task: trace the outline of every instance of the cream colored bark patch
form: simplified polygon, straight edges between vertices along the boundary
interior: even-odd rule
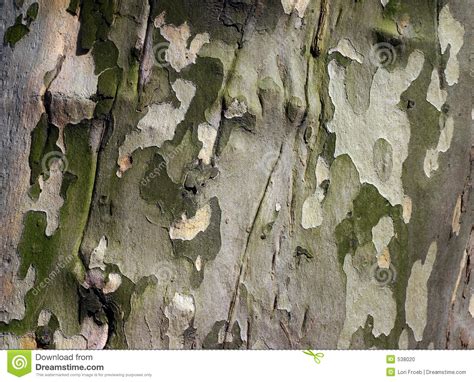
[[[108,279],[102,291],[103,291],[104,294],[109,294],[115,292],[120,286],[122,282],[122,280],[120,274],[115,273],[111,273],[108,275]]]
[[[305,12],[310,0],[281,0],[281,3],[286,14],[291,14],[295,9],[297,12],[299,17],[303,19]]]
[[[66,57],[57,76],[51,84],[49,90],[52,94],[54,96],[70,98],[79,101],[90,101],[90,98],[97,92],[98,76],[94,74],[94,61],[91,53],[87,53],[89,54],[78,56],[74,54]],[[53,115],[53,124],[55,120],[56,115]],[[74,81],[70,80],[74,77]]]
[[[163,13],[157,17],[154,22],[155,27],[160,29],[161,35],[170,43],[166,51],[165,56],[166,61],[178,72],[190,64],[195,63],[198,53],[203,45],[209,43],[209,33],[201,33],[196,35],[192,40],[190,44],[187,43],[191,36],[190,27],[186,22],[179,26],[178,27],[170,24],[165,24],[165,14]]]
[[[52,314],[49,310],[42,310],[39,315],[38,318],[37,322],[37,326],[47,326],[51,318]]]
[[[378,256],[377,259],[377,264],[379,268],[384,269],[390,269],[391,259],[390,252],[388,247],[385,247]]]
[[[439,153],[443,153],[447,151],[450,147],[454,131],[454,119],[450,116],[445,120],[444,126],[441,130],[439,140],[436,148],[432,149],[428,149],[425,157],[424,164],[424,171],[427,177],[431,177],[433,173],[437,170],[439,166],[438,161],[439,157]],[[440,117],[440,125],[444,119],[441,118]]]
[[[422,264],[420,259],[413,264],[410,277],[408,281],[406,299],[405,303],[406,319],[407,324],[412,328],[416,341],[421,341],[423,337],[423,332],[427,322],[428,292],[427,285],[437,254],[437,242],[432,242],[428,250],[424,263]]]
[[[224,117],[228,119],[231,119],[235,117],[242,117],[247,111],[247,106],[245,102],[243,101],[239,101],[238,99],[234,99],[226,109],[224,113]]]
[[[315,193],[307,198],[303,204],[302,211],[302,226],[304,229],[317,228],[322,224],[323,220],[323,213],[321,203],[322,199],[320,194]]]
[[[471,316],[472,317],[474,318],[474,294],[472,294],[470,298],[469,307],[468,309]]]
[[[406,328],[404,328],[399,338],[399,348],[400,350],[404,350],[408,349],[409,345],[409,343],[408,332]]]
[[[210,164],[212,156],[214,144],[217,136],[217,129],[208,123],[203,123],[198,126],[198,139],[202,142],[202,147],[197,157],[202,160],[204,164]]]
[[[333,120],[328,123],[329,130],[336,133],[336,142],[335,157],[347,153],[354,163],[360,175],[360,181],[374,185],[378,190],[392,205],[401,204],[404,196],[402,181],[402,165],[408,155],[408,146],[410,139],[410,125],[407,115],[398,106],[401,95],[420,74],[424,61],[424,55],[416,50],[409,55],[407,66],[403,69],[396,69],[390,72],[383,67],[379,67],[374,75],[370,92],[370,102],[369,107],[363,114],[357,114],[352,108],[346,97],[346,73],[344,68],[340,66],[333,59],[329,64],[328,69],[330,78],[329,93],[335,108]]]
[[[330,174],[329,167],[327,163],[323,157],[319,156],[317,162],[315,171],[317,184],[319,185],[323,182],[330,179]]]
[[[426,100],[434,106],[440,111],[442,106],[446,101],[447,97],[447,91],[440,88],[440,81],[438,71],[434,69],[431,75],[431,80],[430,84],[428,88]]]
[[[455,207],[453,212],[452,223],[452,232],[456,234],[456,236],[458,236],[461,228],[461,224],[460,222],[461,216],[462,198],[460,194],[457,199]]]
[[[82,323],[81,328],[80,334],[86,339],[86,349],[91,350],[99,350],[104,348],[106,344],[108,336],[108,324],[97,325],[92,317],[86,317]]]
[[[373,276],[370,272],[366,272],[360,273],[354,268],[351,255],[346,255],[343,268],[347,276],[346,293],[346,316],[343,328],[340,334],[338,344],[338,348],[346,349],[350,346],[352,334],[360,327],[364,326],[368,315],[373,316],[374,324],[372,332],[376,338],[382,334],[388,335],[394,327],[396,316],[396,303],[391,290],[387,287],[381,287],[374,283]],[[374,252],[365,254],[370,257]],[[358,248],[358,250],[367,250],[363,249]]]
[[[61,330],[55,330],[53,337],[53,341],[57,350],[68,350],[72,349],[83,350],[96,350],[103,349],[106,344],[108,336],[108,324],[98,325],[92,317],[87,317],[82,321],[80,334],[69,337],[64,336]]]
[[[191,102],[194,97],[196,89],[192,83],[181,79],[177,79],[172,86],[177,98],[180,102],[179,108],[174,108],[171,103],[154,104],[149,107],[147,113],[139,122],[137,127],[139,131],[135,131],[126,136],[124,143],[119,149],[119,155],[118,164],[120,168],[117,174],[120,177],[131,165],[127,159],[136,149],[154,146],[160,147],[165,141],[173,138],[177,125],[183,120]]]
[[[408,224],[411,218],[412,212],[412,199],[407,195],[405,195],[403,199],[403,205],[402,203],[403,212],[402,214],[405,224]]]
[[[314,194],[308,197],[303,204],[302,211],[302,225],[304,229],[315,228],[319,227],[323,221],[323,214],[322,203],[325,197],[324,191],[321,185],[324,181],[329,179],[330,177],[329,167],[323,157],[319,156],[318,159],[315,171],[317,185]]]
[[[392,219],[387,216],[383,216],[379,221],[372,229],[372,235],[373,239],[372,240],[375,246],[377,252],[377,256],[381,255],[383,250],[387,247],[391,239],[394,235],[394,228]]]
[[[442,54],[446,52],[448,45],[450,46],[449,57],[446,66],[445,72],[446,82],[451,86],[457,83],[459,78],[459,62],[457,56],[464,42],[464,36],[465,30],[461,23],[454,18],[451,13],[448,5],[445,5],[439,15],[438,32],[441,49]]]
[[[41,192],[37,201],[35,202],[30,202],[28,209],[35,211],[41,211],[46,213],[47,220],[47,224],[45,232],[47,236],[51,236],[59,226],[59,215],[60,209],[63,205],[64,201],[60,194],[61,187],[63,176],[61,169],[61,160],[54,160],[49,169],[49,177],[45,182],[42,174],[39,178],[39,185],[41,189]]]
[[[68,350],[72,349],[79,350],[87,350],[87,341],[85,337],[81,335],[76,335],[69,337],[64,336],[61,330],[55,330],[53,337],[53,342],[55,346],[55,349],[60,350]]]
[[[363,56],[358,52],[356,50],[352,43],[349,39],[343,38],[338,43],[336,47],[329,50],[329,54],[333,53],[334,52],[338,52],[342,55],[349,58],[362,64],[363,62]]]
[[[200,255],[198,255],[195,261],[195,266],[197,271],[200,272],[202,268],[202,259]]]
[[[102,236],[97,247],[92,251],[90,258],[89,267],[90,269],[99,268],[105,271],[106,265],[105,267],[104,260],[105,254],[107,247],[107,240],[105,236]]]
[[[195,216],[191,218],[187,218],[184,213],[180,221],[174,223],[170,228],[169,235],[171,239],[176,240],[176,239],[183,240],[191,240],[195,238],[199,232],[203,232],[207,229],[210,223],[211,215],[211,208],[209,204],[197,210]]]
[[[64,154],[65,151],[63,133],[64,126],[69,123],[78,123],[84,119],[89,119],[93,117],[95,106],[95,102],[90,99],[96,93],[98,81],[98,75],[94,74],[95,67],[93,58],[91,53],[83,55],[77,55],[77,37],[80,27],[77,17],[68,21],[68,34],[56,33],[64,39],[60,61],[64,56],[64,60],[61,65],[57,65],[58,72],[56,77],[50,85],[48,90],[51,95],[51,102],[50,109],[51,122],[60,129],[57,144],[61,149]],[[54,53],[49,50],[50,57],[55,57]]]
[[[24,300],[27,293],[34,285],[36,274],[35,268],[31,264],[24,279],[20,279],[15,271],[11,277],[7,274],[6,276],[0,272],[0,298],[0,305],[3,309],[0,312],[0,322],[10,323],[9,322],[14,319],[21,320],[24,316],[26,308]],[[5,270],[1,268],[5,265],[0,263],[0,271]]]
[[[165,309],[165,316],[169,319],[169,324],[167,334],[169,338],[169,349],[183,349],[183,340],[184,332],[190,325],[195,313],[195,306],[193,296],[176,293],[175,294],[172,301]]]

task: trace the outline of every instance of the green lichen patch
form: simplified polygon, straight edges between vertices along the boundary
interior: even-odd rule
[[[121,275],[121,285],[116,291],[106,296],[106,301],[111,314],[109,318],[109,335],[106,347],[112,349],[126,349],[127,345],[125,337],[124,324],[130,315],[131,309],[131,297],[137,287],[132,281],[120,273],[119,267],[114,264],[107,264],[106,273],[109,274],[113,272]]]
[[[107,69],[112,68],[116,65],[118,57],[118,49],[112,41],[97,41],[94,45],[92,52],[94,58],[95,68],[94,74],[99,74]]]
[[[109,69],[101,73],[98,79],[97,94],[100,96],[107,98],[113,98],[115,97],[122,71],[118,67],[114,67],[116,68]]]
[[[22,17],[21,13],[17,18],[14,25],[10,26],[6,31],[4,37],[4,43],[10,45],[14,49],[15,44],[28,34],[30,30],[26,25],[22,24]]]
[[[222,85],[224,73],[222,62],[218,59],[207,57],[198,57],[195,64],[189,66],[182,71],[182,78],[192,82],[196,88],[196,93],[188,109],[185,120],[188,123],[198,124],[206,121],[205,112],[214,104]]]
[[[36,19],[38,15],[39,8],[39,4],[36,2],[34,3],[32,3],[28,8],[26,13],[26,17],[25,17],[28,24],[36,20]]]
[[[140,184],[140,196],[149,203],[158,205],[167,219],[169,223],[181,217],[182,213],[186,212],[188,216],[193,216],[196,210],[195,203],[184,188],[179,184],[173,182],[167,172],[166,163],[161,155],[156,151],[151,160]],[[149,148],[147,150],[155,150],[157,149]]]
[[[116,10],[116,0],[84,0],[81,4],[80,18],[81,24],[79,35],[79,44],[82,49],[89,50],[93,47],[95,41],[97,40],[106,41]],[[71,2],[68,9],[74,9],[75,4]]]
[[[335,233],[338,250],[338,258],[342,267],[346,254],[352,254],[354,266],[360,269],[370,267],[374,262],[376,258],[358,258],[354,256],[357,249],[363,246],[373,246],[372,251],[361,251],[361,253],[375,253],[372,241],[372,229],[382,217],[388,216],[393,220],[394,234],[388,246],[391,263],[390,269],[394,276],[390,285],[396,302],[397,311],[394,328],[389,335],[381,335],[375,338],[372,333],[373,321],[370,315],[365,327],[354,334],[352,340],[353,346],[366,348],[374,346],[378,348],[396,348],[399,336],[404,326],[404,315],[405,293],[409,270],[409,262],[407,254],[408,231],[403,219],[401,205],[391,206],[387,200],[381,196],[373,185],[363,184],[353,203],[353,211],[336,228]]]
[[[70,0],[70,2],[66,10],[71,14],[74,15],[78,15],[79,8],[80,2],[80,0]]]
[[[0,330],[20,334],[34,330],[39,312],[43,309],[50,309],[58,318],[64,333],[71,333],[79,331],[79,324],[77,318],[70,315],[70,311],[77,311],[77,300],[76,296],[77,278],[81,272],[82,264],[77,256],[84,228],[87,220],[95,176],[96,156],[90,150],[89,142],[90,122],[85,122],[78,125],[68,125],[65,129],[64,133],[66,152],[66,158],[68,163],[67,172],[71,174],[71,178],[66,181],[69,185],[63,185],[62,193],[65,197],[65,202],[60,211],[60,222],[59,227],[50,238],[45,235],[46,223],[46,215],[42,212],[30,211],[25,214],[23,231],[18,249],[21,260],[19,271],[19,277],[24,277],[29,267],[33,266],[36,272],[34,288],[28,292],[25,298],[26,311],[24,319],[20,321],[13,321],[8,325],[0,325]]]
[[[30,178],[30,184],[33,185],[41,174],[45,173],[50,168],[47,168],[49,164],[46,160],[48,153],[55,152],[60,152],[60,148],[56,144],[59,134],[59,130],[53,125],[48,122],[47,114],[43,113],[38,123],[31,133],[31,145],[29,159],[29,163],[31,171]]]
[[[364,184],[353,203],[353,211],[336,227],[335,232],[338,248],[338,256],[341,266],[343,265],[345,256],[348,253],[354,254],[358,246],[368,243],[372,240],[372,229],[383,216],[395,216],[400,217],[397,208],[392,207],[388,201],[382,197],[376,188],[372,185],[368,184]]]
[[[113,67],[115,68],[108,69],[101,73],[98,79],[97,93],[95,97],[94,97],[97,102],[94,112],[95,117],[98,118],[104,117],[110,113],[112,109],[119,84],[122,77],[122,70],[117,67]]]
[[[206,165],[201,162],[199,164],[187,172],[185,179],[184,185],[185,189],[189,190],[195,194],[200,192],[205,185],[208,180],[215,178],[218,174],[218,169],[210,165]]]
[[[10,26],[6,31],[4,35],[4,43],[10,45],[13,49],[16,43],[17,43],[29,33],[30,29],[31,23],[35,21],[38,15],[39,8],[39,4],[37,2],[33,2],[27,9],[25,17],[23,19],[23,14],[20,14],[16,17],[14,25]],[[16,4],[19,9],[23,6],[23,2]],[[25,23],[24,25],[23,20]]]
[[[221,0],[162,0],[157,2],[152,11],[153,18],[164,12],[166,15],[165,20],[166,24],[171,24],[179,26],[186,22],[191,26],[191,31],[192,35],[199,33],[210,33],[211,39],[218,38],[230,44],[234,44],[240,41],[241,37],[241,33],[231,24],[227,26],[228,22],[221,19],[224,15],[223,11],[224,5]],[[242,1],[239,5],[244,5]],[[202,15],[207,15],[207,17],[202,17]],[[199,12],[195,11],[199,8]]]
[[[184,184],[185,188],[189,190],[195,186],[193,185],[186,184],[186,179],[190,179],[196,177],[203,181],[209,179],[210,175],[205,172],[207,171],[202,171],[202,164],[197,166],[195,165],[201,144],[195,140],[191,130],[187,130],[179,143],[176,143],[179,138],[175,136],[172,142],[166,142],[162,147],[161,152],[167,163],[167,170],[170,177],[172,179],[177,183]]]
[[[141,111],[147,106],[154,103],[170,102],[174,103],[178,103],[170,84],[169,74],[167,70],[157,66],[154,66],[151,73],[150,78],[143,87],[140,96],[138,107]]]
[[[98,101],[94,110],[94,114],[95,118],[100,118],[104,117],[109,114],[112,109],[114,103],[114,99],[108,98],[106,99],[102,99]]]

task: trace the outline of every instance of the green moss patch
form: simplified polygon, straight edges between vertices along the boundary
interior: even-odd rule
[[[160,154],[157,151],[150,162],[140,185],[140,195],[146,202],[158,205],[167,218],[169,223],[180,218],[182,213],[186,212],[188,216],[193,216],[196,210],[195,202],[187,195],[187,191],[179,184],[173,182],[167,172],[166,163]],[[157,150],[152,148],[147,149],[148,150]]]
[[[95,64],[95,74],[99,74],[107,69],[112,68],[116,65],[119,53],[117,48],[112,41],[97,41],[94,45],[92,52]]]
[[[36,320],[40,311],[47,308],[56,314],[61,323],[61,328],[66,331],[78,330],[78,317],[71,317],[70,311],[77,311],[76,289],[77,285],[76,275],[78,270],[82,265],[77,255],[88,215],[95,175],[96,157],[90,150],[89,141],[90,123],[86,122],[78,125],[68,125],[64,130],[68,165],[67,171],[71,176],[64,176],[68,185],[64,186],[62,192],[65,196],[65,202],[60,211],[60,226],[50,238],[45,235],[46,221],[46,215],[42,212],[31,211],[26,213],[24,219],[24,228],[18,249],[21,259],[20,269],[18,275],[22,279],[31,265],[36,271],[36,277],[33,289],[28,292],[25,299],[26,311],[24,319],[20,321],[14,320],[8,325],[0,324],[0,331],[11,332],[19,335],[32,330],[36,327]]]
[[[34,184],[40,175],[49,170],[47,167],[48,163],[43,161],[49,152],[60,152],[60,148],[56,144],[59,134],[59,130],[53,125],[48,122],[48,116],[44,113],[40,118],[38,123],[31,133],[31,145],[29,159],[29,163],[31,171],[30,180],[30,184]]]
[[[81,49],[88,50],[92,48],[96,40],[100,40],[105,41],[109,32],[117,6],[115,0],[83,0],[81,4],[80,18],[81,24],[79,35],[79,42]],[[72,0],[67,10],[76,13],[77,11],[77,4]]]
[[[14,25],[9,27],[6,31],[4,37],[4,43],[9,45],[13,48],[17,42],[18,42],[29,33],[30,29],[25,25],[22,24],[22,15],[20,14],[17,18]]]

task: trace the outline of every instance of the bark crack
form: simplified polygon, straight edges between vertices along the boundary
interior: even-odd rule
[[[310,51],[312,56],[316,58],[320,56],[322,49],[321,47],[323,43],[325,32],[327,28],[327,24],[329,9],[329,0],[321,0],[321,8],[320,12],[318,25],[313,42],[312,42]]]
[[[153,38],[154,22],[152,19],[153,12],[155,1],[153,0],[149,0],[149,11],[147,17],[147,27],[144,40],[143,47],[140,57],[138,87],[137,91],[138,95],[138,99],[140,100],[145,83],[148,78],[149,74],[145,73],[150,69],[146,65],[150,57],[150,54],[153,55]]]
[[[273,165],[268,178],[261,198],[260,199],[250,230],[248,234],[246,244],[244,248],[242,256],[241,255],[239,274],[235,286],[228,313],[228,318],[225,325],[224,348],[229,337],[231,328],[231,324],[234,319],[237,302],[239,295],[239,287],[243,280],[245,268],[247,261],[247,250],[261,210],[268,189],[270,185],[273,174],[280,160],[282,153],[284,144],[282,142],[280,149],[278,157]]]

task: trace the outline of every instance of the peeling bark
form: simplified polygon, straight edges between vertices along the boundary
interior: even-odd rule
[[[18,9],[10,2],[0,2],[1,64],[1,155],[0,348],[266,349],[343,348],[359,349],[474,348],[474,291],[472,283],[472,107],[467,96],[473,85],[467,48],[474,20],[468,5],[460,1],[369,0],[352,2],[321,0],[108,0],[104,1],[28,0]]]

